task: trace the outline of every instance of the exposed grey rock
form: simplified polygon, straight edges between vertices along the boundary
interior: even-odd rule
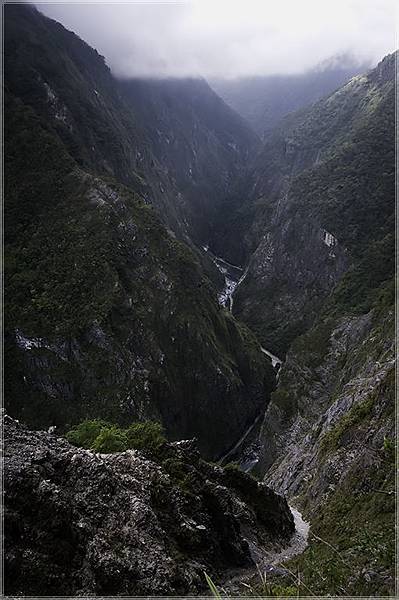
[[[203,570],[214,576],[232,568],[253,565],[247,537],[260,548],[280,548],[287,544],[294,528],[293,519],[286,501],[261,483],[241,472],[213,466],[200,460],[193,441],[165,445],[161,459],[155,462],[140,452],[133,450],[115,454],[96,454],[88,450],[75,448],[64,440],[46,432],[28,430],[6,415],[3,420],[5,439],[5,585],[7,595],[159,595],[197,593],[204,587]]]
[[[346,476],[350,469],[376,459],[372,455],[374,450],[381,448],[385,437],[394,437],[394,426],[393,415],[389,413],[392,400],[390,394],[384,391],[394,366],[395,360],[391,313],[380,323],[373,321],[373,313],[356,317],[346,317],[339,320],[331,330],[324,356],[319,365],[309,369],[309,357],[312,350],[310,338],[308,347],[301,345],[302,353],[292,351],[283,367],[276,397],[267,409],[261,435],[263,443],[260,463],[268,482],[274,489],[291,497],[306,493],[313,508],[324,502]],[[340,443],[338,448],[326,451],[326,439],[350,412],[363,404],[370,399],[370,411],[366,420],[367,426],[360,439],[356,433],[356,425]],[[278,404],[280,391],[286,395],[286,405]]]

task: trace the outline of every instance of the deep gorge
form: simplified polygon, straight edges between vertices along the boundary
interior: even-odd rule
[[[128,595],[201,593],[204,589],[203,570],[237,596],[242,582],[257,592],[255,556],[266,569],[271,556],[288,548],[294,527],[288,501],[311,523],[308,548],[290,560],[290,571],[301,571],[304,585],[315,594],[385,595],[393,593],[394,509],[394,133],[395,55],[386,56],[378,66],[281,121],[263,140],[201,79],[117,80],[101,56],[73,33],[28,5],[7,5],[5,12],[5,408],[7,519],[6,547],[7,593],[121,594]],[[160,421],[166,437],[155,450],[133,446],[117,454],[97,453],[90,447],[76,448],[64,439],[65,433],[86,419],[102,419],[126,431],[133,422]],[[269,585],[306,592],[283,566]],[[140,546],[139,532],[149,527],[147,555]],[[122,506],[128,529],[118,531],[118,506]],[[51,557],[60,539],[65,550]],[[46,533],[46,518],[50,518],[52,533]],[[51,558],[52,571],[42,566]]]

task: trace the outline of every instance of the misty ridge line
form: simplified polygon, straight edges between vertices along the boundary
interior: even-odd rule
[[[247,7],[243,2],[196,0],[185,4],[151,2],[122,4],[110,3],[90,4],[35,3],[36,7],[47,16],[60,22],[104,56],[114,75],[119,78],[177,78],[236,79],[284,75],[299,75],[313,70],[347,66],[375,66],[381,57],[395,50],[395,1],[383,0],[377,3],[370,0],[340,0],[330,3],[307,0],[299,4],[291,0],[283,0],[277,5],[259,0],[253,0]]]

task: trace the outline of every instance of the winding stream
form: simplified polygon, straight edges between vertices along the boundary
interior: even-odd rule
[[[220,304],[232,311],[233,305],[233,296],[238,287],[240,286],[247,276],[248,268],[244,269],[243,267],[233,264],[220,257],[215,256],[209,248],[209,246],[203,246],[203,250],[208,253],[208,254],[220,272],[224,275],[225,283],[223,290],[219,294],[218,299]],[[275,367],[282,364],[282,360],[263,347],[261,347],[261,352],[271,358],[272,366]]]
[[[215,256],[209,248],[208,246],[203,246],[203,250],[206,251],[217,268],[223,275],[225,280],[225,284],[223,289],[218,296],[218,300],[221,305],[229,309],[231,313],[233,306],[233,295],[238,286],[243,282],[247,274],[247,270],[244,270],[241,266],[235,265],[220,257]]]
[[[282,360],[267,350],[265,348],[261,347],[261,351],[271,359],[272,365],[274,367],[275,367],[282,364]]]
[[[203,246],[203,250],[208,254],[218,269],[224,276],[225,280],[225,284],[223,289],[218,296],[219,303],[223,306],[227,308],[232,312],[233,304],[233,295],[237,289],[245,279],[247,275],[248,269],[231,263],[220,257],[215,256],[208,246]],[[257,416],[234,446],[224,455],[219,460],[219,464],[225,463],[228,458],[233,457],[240,448],[251,433],[263,415],[262,413]],[[239,463],[243,471],[248,472],[258,463],[258,455],[256,449],[251,449],[249,456],[245,456]],[[277,368],[282,365],[282,360],[261,346],[259,350],[270,359],[273,368]]]
[[[246,575],[237,573],[226,582],[223,587],[223,591],[238,591],[238,586],[242,585],[246,578],[248,582],[255,577],[259,578],[258,572],[265,573],[270,572],[279,567],[284,568],[283,563],[289,559],[303,552],[307,547],[310,527],[309,523],[303,519],[302,515],[294,506],[289,505],[294,520],[295,530],[287,546],[277,551],[266,550],[258,545],[255,541],[247,540],[249,545],[252,557],[256,565],[256,572],[249,570]],[[234,265],[220,257],[214,256],[207,245],[202,248],[207,252],[218,269],[225,277],[225,285],[218,298],[220,304],[232,311],[233,305],[233,296],[236,290],[246,277],[248,269],[244,269],[240,266]],[[234,446],[218,460],[219,464],[225,463],[230,457],[234,457],[263,416],[262,412],[257,416]],[[250,472],[258,461],[258,454],[256,446],[251,445],[248,452],[243,455],[239,461],[240,468],[245,472]],[[278,369],[282,364],[282,360],[263,347],[260,347],[261,352],[270,359],[273,367]]]

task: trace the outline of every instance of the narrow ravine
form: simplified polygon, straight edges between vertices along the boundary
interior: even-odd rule
[[[231,263],[220,257],[214,255],[207,245],[202,248],[212,260],[220,272],[224,275],[225,281],[225,285],[218,298],[220,304],[232,312],[233,304],[233,297],[235,292],[245,279],[249,269]],[[255,429],[260,420],[264,416],[261,412],[248,427],[241,437],[229,451],[219,459],[219,464],[226,464],[230,458],[236,461],[238,455],[246,440]],[[251,442],[242,455],[238,460],[241,469],[248,473],[258,462],[259,458],[259,449],[256,442]],[[269,358],[273,368],[278,369],[282,364],[282,360],[260,345],[261,353]],[[278,380],[279,371],[275,375]]]
[[[308,544],[310,525],[303,517],[299,510],[293,506],[289,505],[295,524],[295,531],[290,540],[289,545],[275,552],[263,548],[254,540],[247,540],[250,548],[252,558],[256,567],[234,575],[229,580],[224,582],[222,589],[224,593],[231,594],[234,590],[234,594],[242,592],[244,586],[256,585],[255,579],[261,574],[271,572],[278,567],[284,569],[283,563],[304,551]],[[220,257],[215,256],[207,246],[202,247],[209,255],[220,272],[224,275],[225,285],[218,298],[220,304],[232,311],[233,307],[233,297],[236,290],[246,277],[248,269],[232,264]],[[248,438],[254,430],[263,416],[262,412],[257,416],[234,446],[224,455],[219,459],[219,464],[226,464],[230,458],[235,459]],[[245,472],[250,472],[258,462],[259,458],[258,444],[255,440],[248,446],[237,461],[240,468]],[[279,368],[283,362],[280,358],[261,346],[260,349],[263,355],[267,356],[274,368]]]
[[[229,458],[233,456],[238,452],[240,448],[259,422],[263,416],[263,412],[257,415],[257,416],[242,436],[232,448],[225,454],[219,459],[219,464],[226,464]],[[245,471],[249,471],[250,469],[246,467]],[[256,465],[256,461],[252,466]]]

